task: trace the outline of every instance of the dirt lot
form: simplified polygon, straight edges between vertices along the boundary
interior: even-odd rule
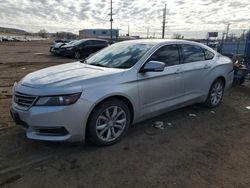
[[[0,43],[0,68],[1,72],[0,79],[0,187],[132,187],[184,187],[199,188],[203,187],[250,188],[250,111],[245,108],[250,105],[250,82],[246,82],[243,86],[236,87],[227,92],[223,103],[217,108],[212,111],[200,105],[195,105],[171,112],[139,124],[130,128],[126,137],[120,142],[113,146],[101,148],[88,143],[82,144],[51,143],[34,141],[26,139],[23,131],[14,125],[9,115],[9,110],[12,86],[14,81],[35,70],[54,65],[74,61],[71,59],[55,57],[49,54],[48,50],[49,42],[30,42],[26,43]],[[172,123],[163,130],[157,129],[151,126],[155,120],[164,121],[165,124]],[[189,113],[195,113],[197,117],[190,117]]]

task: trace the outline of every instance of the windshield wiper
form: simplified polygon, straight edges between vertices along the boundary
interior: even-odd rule
[[[96,63],[88,64],[86,60],[87,59],[83,59],[79,61],[82,63],[84,63],[90,65],[102,67],[108,67],[111,68],[108,66]]]
[[[94,64],[88,64],[90,65],[102,67],[108,67],[111,68],[108,66],[96,63],[92,63]]]

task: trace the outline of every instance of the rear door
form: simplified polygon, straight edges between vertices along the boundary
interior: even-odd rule
[[[182,72],[183,80],[185,87],[185,95],[186,100],[190,100],[198,98],[203,96],[207,94],[207,88],[211,86],[207,86],[207,82],[210,70],[211,70],[212,66],[213,53],[211,51],[208,59],[205,55],[206,53],[205,49],[204,49],[199,46],[188,44],[181,44],[180,46],[181,52]]]

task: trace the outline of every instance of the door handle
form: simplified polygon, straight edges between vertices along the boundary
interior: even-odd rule
[[[210,65],[206,64],[204,65],[204,69],[207,69],[211,67]]]
[[[182,70],[178,69],[175,71],[175,74],[179,74],[181,71]]]

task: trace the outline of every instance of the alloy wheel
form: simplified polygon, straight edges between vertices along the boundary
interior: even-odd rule
[[[125,111],[121,108],[117,106],[113,106],[106,108],[98,117],[96,123],[96,133],[99,138],[100,139],[106,142],[110,142],[116,139],[122,134],[125,129],[127,121],[127,119]]]
[[[216,106],[221,100],[223,96],[223,86],[221,82],[217,82],[213,85],[213,89],[212,87],[210,98],[212,105]]]

